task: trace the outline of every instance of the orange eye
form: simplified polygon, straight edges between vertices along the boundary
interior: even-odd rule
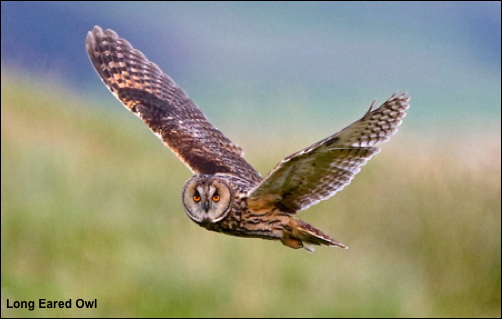
[[[194,194],[193,199],[195,202],[199,202],[201,199],[201,197],[197,195],[195,195]]]
[[[212,199],[214,202],[218,202],[220,200],[220,196],[218,195],[214,195],[213,194]]]

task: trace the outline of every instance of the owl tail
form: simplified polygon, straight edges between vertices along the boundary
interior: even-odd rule
[[[297,249],[299,248],[303,248],[310,252],[314,252],[314,247],[311,245],[326,246],[337,246],[345,249],[349,248],[336,240],[332,238],[320,230],[305,222],[301,220],[291,217],[290,222],[291,232],[285,232],[281,242],[286,246]]]

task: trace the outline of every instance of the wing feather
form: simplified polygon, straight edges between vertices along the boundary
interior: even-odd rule
[[[381,106],[373,111],[374,101],[366,114],[359,120],[329,137],[285,158],[276,167],[257,187],[250,191],[248,199],[248,205],[251,210],[257,211],[274,207],[278,208],[284,212],[295,213],[299,210],[305,209],[332,196],[349,184],[354,176],[367,161],[380,150],[377,146],[386,141],[396,132],[409,106],[409,98],[404,94],[393,96]]]
[[[244,159],[243,150],[238,145],[234,144],[209,122],[197,106],[186,94],[168,75],[164,74],[158,66],[147,59],[143,53],[133,48],[131,44],[111,30],[102,31],[100,27],[96,26],[88,34],[86,40],[86,46],[91,62],[102,80],[114,96],[122,102],[124,106],[140,117],[159,138],[195,173],[205,174],[224,173],[230,173],[246,177],[253,181],[260,181],[261,177]]]

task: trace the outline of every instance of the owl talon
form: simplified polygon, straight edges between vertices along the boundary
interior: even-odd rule
[[[281,240],[282,244],[288,247],[290,247],[294,249],[304,248],[304,246],[301,240],[298,239],[293,237],[282,237]]]

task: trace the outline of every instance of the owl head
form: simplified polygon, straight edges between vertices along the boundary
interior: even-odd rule
[[[196,175],[185,183],[182,194],[183,204],[187,215],[195,222],[201,225],[205,225],[217,223],[226,217],[230,210],[233,199],[233,193],[227,181],[218,177],[210,175]]]

